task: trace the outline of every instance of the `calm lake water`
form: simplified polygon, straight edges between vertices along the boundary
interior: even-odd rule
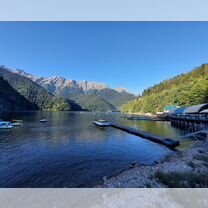
[[[152,133],[171,138],[176,138],[183,134],[179,129],[173,127],[167,122],[139,121],[130,121],[121,117],[121,114],[99,114],[84,112],[33,112],[29,113],[19,113],[0,116],[5,119],[23,119],[25,124],[21,127],[15,127],[10,130],[0,130],[0,187],[92,187],[102,181],[103,176],[109,177],[119,173],[121,171],[129,168],[129,162],[135,162],[139,165],[143,164],[148,165],[160,160],[166,156],[174,152],[165,147],[110,127],[106,128],[100,128],[95,126],[92,121],[97,118],[103,118]],[[46,117],[49,121],[48,123],[40,123],[39,121],[42,117]],[[183,147],[187,145],[186,142],[182,142]]]

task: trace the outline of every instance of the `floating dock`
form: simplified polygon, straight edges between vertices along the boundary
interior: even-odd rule
[[[108,127],[109,126],[110,126],[114,128],[119,129],[128,133],[144,138],[156,143],[162,144],[171,149],[173,149],[178,146],[180,145],[179,141],[173,140],[168,138],[164,138],[156,135],[151,134],[147,132],[142,131],[129,127],[114,123],[109,123]],[[103,127],[102,125],[101,127]]]
[[[172,149],[179,145],[180,144],[179,141],[177,141],[167,138],[165,138],[155,135],[145,132],[132,128],[124,126],[119,124],[111,123],[112,128],[113,127],[121,130],[134,135],[147,139],[153,142],[161,144],[167,146],[167,147]]]

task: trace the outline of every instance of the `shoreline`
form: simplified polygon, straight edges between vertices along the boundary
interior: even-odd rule
[[[177,152],[171,156],[166,157],[165,159],[156,164],[151,165],[147,166],[137,166],[131,169],[125,170],[117,175],[110,178],[104,178],[103,183],[99,185],[95,186],[95,188],[168,188],[203,188],[208,187],[208,176],[207,178],[208,170],[208,141],[199,141],[191,146],[192,147],[182,152]]]

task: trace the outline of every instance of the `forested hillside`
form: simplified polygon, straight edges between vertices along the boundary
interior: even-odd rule
[[[97,111],[103,111],[103,101],[104,99],[106,104],[111,104],[105,109],[111,109],[112,105],[116,108],[120,109],[121,106],[125,103],[136,98],[136,96],[128,92],[124,89],[117,90],[110,88],[105,84],[103,83],[84,81],[68,80],[62,77],[57,76],[53,77],[46,78],[42,77],[36,77],[21,70],[14,70],[13,72],[20,75],[27,77],[41,86],[49,92],[53,94],[70,100],[78,104],[79,102],[81,108],[85,108],[87,110],[91,110],[92,108],[87,109],[86,106],[96,106]],[[94,95],[91,102],[88,95]],[[93,104],[92,101],[98,102]],[[99,102],[101,105],[99,109],[99,105],[98,107]],[[84,101],[85,97],[87,99]],[[95,96],[97,97],[95,100]]]
[[[6,80],[7,80],[10,85],[21,95],[31,103],[38,107],[39,110],[50,110],[55,111],[70,110],[70,105],[68,102],[61,98],[56,97],[40,86],[31,80],[25,77],[15,73],[13,73],[4,67],[0,67],[0,76],[1,76]]]
[[[92,94],[97,96],[105,100],[109,103],[118,108],[122,106],[124,104],[131,100],[135,99],[136,96],[132,94],[125,91],[119,92],[113,89],[105,88],[106,89],[97,90],[93,90],[89,91],[89,94]]]
[[[114,111],[117,109],[114,106],[101,98],[94,95],[86,94],[83,95],[76,99],[76,102],[81,106],[83,110],[98,111],[105,111],[103,112],[110,111]]]
[[[181,106],[188,106],[208,102],[208,64],[204,64],[199,67],[195,68],[195,69],[188,73],[179,75],[171,79],[162,82],[156,85],[145,90],[140,97],[135,100],[128,103],[122,106],[122,111],[127,113],[128,112],[146,113],[148,112],[155,113],[159,111],[163,111],[164,107],[168,105],[172,105],[173,104]]]
[[[38,108],[39,107],[33,104],[32,104],[22,96],[14,89],[10,86],[8,82],[6,81],[1,77],[0,78],[0,113],[3,112],[9,112],[20,111],[37,110]]]

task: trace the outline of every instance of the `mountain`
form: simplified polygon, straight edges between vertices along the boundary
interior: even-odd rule
[[[65,78],[56,76],[48,78],[38,77],[36,77],[23,71],[24,70],[17,70],[19,69],[15,70],[12,72],[19,74],[28,78],[32,80],[38,84],[42,86],[50,92],[54,94],[58,94],[62,92],[63,91],[68,90],[71,92],[81,93],[85,93],[85,94],[91,90],[100,90],[106,88],[108,88],[108,86],[102,83],[91,82],[85,81],[78,81],[80,82],[73,80],[66,80]]]
[[[0,77],[0,113],[5,112],[24,111],[33,110],[37,110],[38,108],[39,107],[31,103],[24,97],[19,94],[7,81],[2,78],[4,77]]]
[[[135,97],[134,95],[129,93],[125,91],[120,91],[120,92],[116,90],[108,88],[103,88],[105,89],[97,90],[91,90],[87,93],[90,94],[92,94],[97,96],[105,100],[115,106],[119,108],[121,106],[131,100],[135,99]]]
[[[171,104],[182,106],[180,107],[194,105],[202,103],[208,103],[208,64],[204,64],[198,67],[187,73],[179,75],[171,79],[162,82],[158,84],[143,91],[142,96],[122,106],[122,111],[127,113],[128,112],[146,113],[148,112],[155,113],[158,111],[163,111],[164,107],[168,105],[173,105]]]
[[[19,74],[13,72],[1,65],[0,70],[0,76],[7,80],[10,85],[22,96],[31,103],[36,106],[40,110],[50,110],[54,111],[65,110],[70,110],[70,104],[62,98],[59,98],[53,95],[46,90],[42,87],[28,78]]]
[[[110,111],[114,111],[118,110],[111,104],[105,100],[97,96],[88,94],[85,94],[76,99],[76,102],[84,109],[82,110],[99,111],[105,111],[103,112]]]
[[[106,84],[101,83],[84,81],[66,80],[65,78],[56,76],[50,78],[36,77],[30,74],[26,73],[22,70],[14,70],[13,72],[24,76],[32,80],[43,87],[48,91],[61,97],[72,100],[76,103],[79,103],[84,110],[86,107],[84,100],[85,98],[87,103],[89,103],[89,97],[92,97],[88,95],[93,95],[93,102],[97,96],[96,101],[100,101],[97,103],[103,103],[104,105],[103,100],[108,105],[107,109],[109,110],[118,108],[125,103],[136,98],[135,95],[132,94],[126,91],[125,89],[121,88],[117,89],[117,90],[109,88]]]

